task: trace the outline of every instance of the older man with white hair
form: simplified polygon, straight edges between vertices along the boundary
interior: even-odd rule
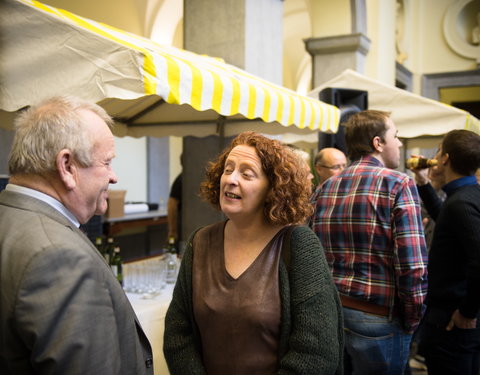
[[[16,121],[16,130],[9,162],[10,180],[5,190],[0,193],[0,336],[0,374],[153,374],[152,349],[120,284],[103,258],[90,241],[79,229],[80,224],[86,223],[94,214],[104,214],[107,208],[108,186],[118,181],[110,163],[115,156],[114,138],[110,129],[112,121],[105,111],[98,105],[69,97],[55,97],[23,112]]]

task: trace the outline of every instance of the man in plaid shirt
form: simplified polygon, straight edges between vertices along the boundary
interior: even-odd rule
[[[318,195],[312,226],[323,245],[330,268],[344,307],[345,343],[345,373],[354,372],[358,374],[403,374],[408,358],[411,339],[423,313],[423,303],[427,288],[426,270],[427,256],[418,194],[414,181],[405,174],[392,169],[399,167],[401,142],[397,137],[396,127],[387,112],[368,110],[352,115],[346,124],[346,139],[348,155],[353,163],[340,173],[326,181]]]

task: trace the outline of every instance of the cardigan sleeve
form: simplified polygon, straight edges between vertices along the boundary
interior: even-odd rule
[[[192,296],[192,270],[193,254],[192,243],[195,233],[193,233],[187,243],[187,247],[183,257],[172,299],[165,318],[165,327],[163,351],[170,373],[178,375],[202,374],[206,374],[201,357],[201,348],[199,334],[193,317]]]
[[[286,354],[280,360],[279,374],[343,374],[343,316],[339,297],[328,267],[322,246],[317,236],[308,227],[296,227],[291,235],[290,250],[291,266],[289,272],[290,302],[290,312],[291,326]]]

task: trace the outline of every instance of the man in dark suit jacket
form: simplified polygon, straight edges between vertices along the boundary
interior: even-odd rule
[[[56,97],[22,113],[16,121],[16,131],[9,162],[10,181],[5,190],[0,193],[0,374],[154,374],[151,347],[122,288],[106,263],[87,237],[79,230],[79,226],[95,214],[103,214],[107,207],[107,191],[109,184],[117,182],[117,178],[111,167],[111,161],[115,155],[114,138],[110,129],[112,121],[101,107],[69,97]]]

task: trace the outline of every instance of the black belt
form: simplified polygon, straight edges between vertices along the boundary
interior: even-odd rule
[[[388,317],[389,315],[389,311],[388,307],[382,306],[363,300],[340,294],[341,304],[345,307],[364,312],[377,315]]]

